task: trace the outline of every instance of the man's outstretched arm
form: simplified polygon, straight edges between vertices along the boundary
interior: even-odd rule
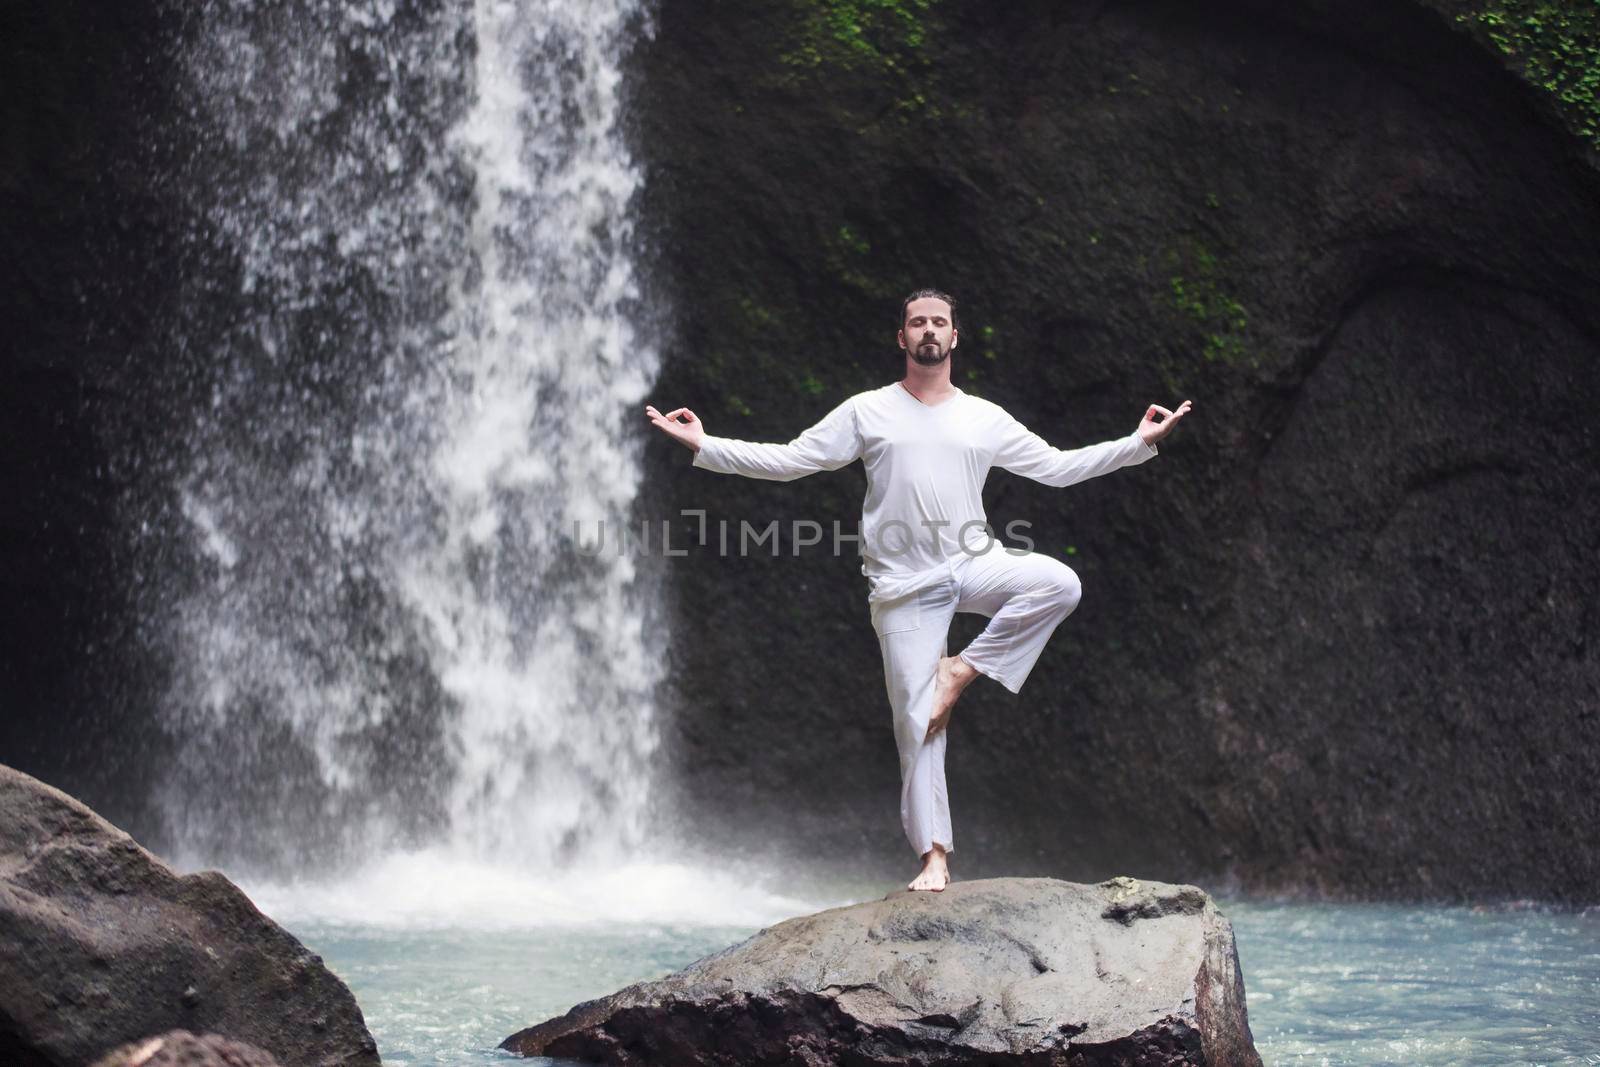
[[[648,404],[644,412],[654,425],[695,452],[694,466],[718,472],[771,480],[788,481],[817,471],[837,469],[860,457],[861,443],[853,402],[847,398],[818,423],[787,444],[749,442],[709,435],[692,411],[684,407],[664,414]]]
[[[1000,447],[994,458],[994,465],[1051,486],[1064,487],[1130,465],[1141,463],[1157,455],[1156,442],[1167,435],[1193,404],[1186,399],[1174,412],[1155,404],[1149,407],[1137,430],[1127,436],[1071,450],[1056,449],[1012,418],[1008,425]]]

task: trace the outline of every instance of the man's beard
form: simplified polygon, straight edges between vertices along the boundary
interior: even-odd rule
[[[943,362],[949,355],[949,349],[939,346],[936,342],[932,344],[933,351],[926,350],[920,342],[911,349],[912,358],[920,365],[927,366],[936,366]]]

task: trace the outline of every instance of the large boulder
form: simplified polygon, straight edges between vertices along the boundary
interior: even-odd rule
[[[9,767],[0,766],[0,1061],[58,1067],[87,1064],[119,1045],[174,1029],[209,1032],[260,1047],[285,1064],[354,1067],[379,1064],[376,1047],[350,990],[294,937],[256,909],[244,893],[216,871],[181,876],[74,798]]]
[[[94,1067],[282,1067],[275,1059],[259,1048],[212,1034],[197,1035],[186,1031],[178,1030],[124,1045],[96,1062]]]
[[[1091,886],[1052,879],[1004,878],[954,883],[940,895],[901,891],[884,898],[785,921],[666,978],[634,985],[507,1038],[501,1047],[525,1056],[560,1056],[612,1064],[751,1065],[1057,1064],[1260,1065],[1247,1021],[1244,989],[1230,924],[1205,892],[1193,886],[1145,883],[1122,877]]]

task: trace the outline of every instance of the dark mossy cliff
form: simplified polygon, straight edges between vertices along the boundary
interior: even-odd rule
[[[1600,446],[1591,414],[1600,392],[1600,180],[1583,109],[1560,95],[1587,75],[1536,84],[1484,5],[876,2],[750,4],[663,0],[654,41],[641,53],[635,105],[660,293],[678,319],[654,403],[692,406],[715,435],[787,441],[846,395],[899,377],[893,329],[901,293],[931,283],[958,294],[963,325],[954,377],[1064,448],[1130,432],[1148,402],[1197,404],[1157,461],[1059,492],[996,471],[987,491],[994,525],[1026,518],[1039,548],[1072,564],[1086,592],[1018,698],[980,684],[956,711],[949,760],[958,854],[967,873],[1038,870],[1092,880],[1126,868],[1173,881],[1235,875],[1247,886],[1359,894],[1592,896],[1600,852],[1571,832],[1599,815],[1589,782],[1599,747]],[[676,562],[675,747],[690,812],[733,835],[788,835],[805,855],[901,848],[887,704],[857,561],[821,547],[723,560],[713,546]],[[856,521],[864,482],[859,467],[778,485],[693,471],[688,454],[663,438],[650,444],[652,515],[705,507],[712,522]],[[1571,4],[1575,38],[1596,70],[1592,12]],[[981,620],[966,616],[951,637],[956,648]]]

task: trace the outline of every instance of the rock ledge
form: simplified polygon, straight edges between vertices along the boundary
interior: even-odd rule
[[[507,1038],[501,1047],[525,1056],[557,1056],[618,1065],[955,1065],[1216,1065],[1260,1067],[1247,1021],[1244,988],[1230,923],[1199,888],[1118,878],[1093,886],[1048,879],[1005,878],[953,883],[943,894],[897,892],[885,898],[790,919],[661,980],[636,984]]]

